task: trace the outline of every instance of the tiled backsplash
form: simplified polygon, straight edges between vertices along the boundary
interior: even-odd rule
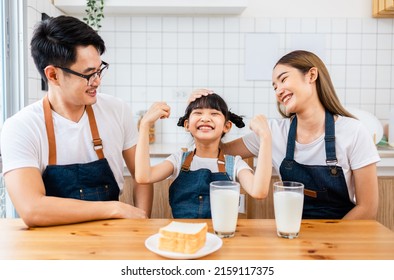
[[[102,59],[110,63],[110,68],[102,82],[102,92],[117,96],[131,104],[137,119],[137,113],[148,108],[155,101],[167,101],[172,109],[171,119],[159,121],[156,126],[156,140],[160,143],[184,143],[190,139],[182,128],[176,126],[177,119],[183,115],[187,99],[193,89],[204,87],[213,89],[224,97],[234,113],[245,115],[246,123],[254,115],[261,113],[271,117],[278,117],[271,81],[253,81],[245,79],[245,35],[251,33],[261,33],[279,36],[279,56],[283,55],[295,46],[295,39],[318,37],[324,39],[321,55],[330,72],[339,96],[344,105],[363,109],[376,115],[384,124],[388,122],[390,108],[394,106],[394,26],[393,19],[337,18],[269,18],[162,16],[120,16],[116,17],[106,16],[100,32],[108,48]],[[33,102],[44,94],[39,89],[39,77],[34,71],[34,66],[29,65],[29,101]],[[247,132],[248,128],[238,129],[234,127],[229,137],[234,138]]]

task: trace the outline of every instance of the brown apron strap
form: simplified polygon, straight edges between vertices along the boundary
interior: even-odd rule
[[[218,161],[217,160],[218,166],[218,171],[222,173],[224,173],[226,172],[225,167],[225,161],[224,154],[222,150],[219,150]],[[189,154],[186,158],[181,168],[182,171],[189,171],[191,163],[195,153],[195,149],[194,151],[189,153]]]
[[[182,171],[189,171],[192,160],[195,153],[195,149],[194,151],[189,153],[184,162],[181,168]]]
[[[50,104],[47,95],[45,95],[43,99],[44,118],[46,127],[48,141],[49,151],[48,161],[48,165],[56,165],[57,158],[56,157],[56,145],[54,129]]]
[[[225,167],[225,160],[223,151],[220,148],[217,164],[218,162],[218,168],[219,172],[224,173],[226,172]]]
[[[99,135],[99,134],[95,118],[93,109],[92,109],[91,105],[87,105],[86,108],[86,113],[87,111],[90,127],[90,128],[93,140],[93,147],[99,159],[103,159],[104,157],[102,140]]]
[[[56,144],[55,137],[54,128],[51,109],[48,97],[46,94],[43,100],[44,116],[47,134],[49,150],[48,165],[56,165],[57,158],[56,157]],[[99,159],[103,159],[104,157],[102,141],[100,137],[95,119],[94,113],[92,108],[89,104],[86,109],[88,116],[90,128],[93,140],[93,147]]]

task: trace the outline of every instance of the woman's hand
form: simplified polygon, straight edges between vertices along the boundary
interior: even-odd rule
[[[214,91],[207,89],[196,89],[198,90],[194,90],[188,100],[188,104],[189,104],[199,98],[203,96],[206,96],[210,94],[214,93]]]
[[[249,126],[251,130],[257,134],[260,138],[264,138],[271,137],[271,132],[268,123],[267,118],[263,115],[256,115],[250,122]]]
[[[170,106],[165,102],[154,102],[149,109],[145,114],[141,120],[140,125],[141,126],[145,126],[149,127],[155,123],[158,119],[168,118],[170,115]]]

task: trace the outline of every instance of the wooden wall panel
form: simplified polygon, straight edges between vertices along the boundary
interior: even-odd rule
[[[377,216],[377,220],[384,225],[394,231],[394,177],[378,177],[379,187],[379,206]]]
[[[248,195],[247,202],[247,217],[253,219],[272,219],[274,218],[273,197],[272,186],[274,182],[279,180],[279,178],[277,177],[272,177],[270,184],[270,188],[268,196],[264,199],[262,200],[258,200]]]

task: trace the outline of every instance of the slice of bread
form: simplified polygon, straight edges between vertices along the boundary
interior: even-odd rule
[[[159,244],[158,248],[161,250],[183,253],[188,254],[192,254],[196,252],[204,246],[206,241],[206,236],[208,227],[206,223],[193,223],[179,222],[173,221],[165,227],[160,228],[159,232],[160,234],[159,240]]]

